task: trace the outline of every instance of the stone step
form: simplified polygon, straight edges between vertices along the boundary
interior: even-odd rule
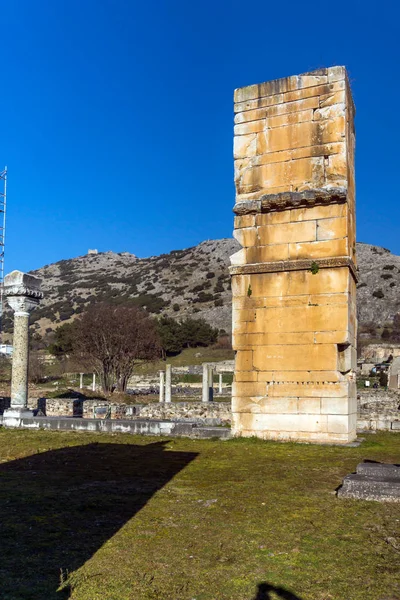
[[[198,438],[206,438],[204,439],[210,438],[227,439],[231,438],[231,429],[229,428],[208,426],[201,426],[199,427],[194,427],[192,431],[192,436]]]
[[[389,479],[400,480],[400,465],[391,464],[387,464],[372,462],[364,462],[357,465],[356,472],[359,475],[363,475],[375,479]]]
[[[382,501],[400,502],[400,479],[393,478],[381,479],[373,479],[365,475],[356,474],[352,474],[344,477],[342,486],[338,491],[338,497],[343,498]]]

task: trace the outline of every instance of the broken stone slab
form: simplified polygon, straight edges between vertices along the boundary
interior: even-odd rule
[[[396,479],[400,481],[400,465],[392,464],[387,464],[372,462],[364,462],[357,465],[356,473],[359,475],[364,475],[374,479]]]
[[[364,462],[358,465],[355,474],[348,475],[343,479],[343,483],[337,494],[339,498],[369,500],[384,502],[400,502],[400,465]]]

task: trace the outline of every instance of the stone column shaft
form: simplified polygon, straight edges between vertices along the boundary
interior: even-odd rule
[[[213,401],[214,392],[213,381],[214,368],[210,365],[208,371],[208,395],[209,401]]]
[[[165,402],[168,403],[172,401],[172,368],[170,364],[166,364],[166,377],[165,398]]]
[[[160,371],[159,376],[160,376],[159,393],[159,402],[162,403],[164,402],[165,394],[165,375],[164,371]]]
[[[219,393],[222,394],[223,388],[222,390],[223,382],[222,377],[223,379],[222,373],[220,373],[219,376]]]
[[[28,395],[28,376],[29,354],[29,312],[14,312],[14,319],[13,350],[12,370],[11,393],[11,408],[26,408]]]
[[[207,363],[203,363],[202,386],[202,402],[208,402],[209,400],[209,366]]]

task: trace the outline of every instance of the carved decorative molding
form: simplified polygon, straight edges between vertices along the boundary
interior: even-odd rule
[[[23,295],[15,295],[13,296],[7,296],[7,301],[9,305],[17,316],[20,315],[27,316],[34,309],[38,306],[40,298],[36,297],[29,296]]]
[[[4,286],[4,294],[7,298],[10,297],[21,297],[36,298],[39,300],[43,298],[43,293],[38,289],[34,289],[21,285],[16,285],[12,286]]]
[[[296,208],[304,208],[316,206],[343,203],[347,202],[347,188],[341,187],[337,187],[339,188],[306,190],[301,192],[284,192],[276,194],[267,194],[262,196],[256,200],[245,200],[237,202],[233,210],[234,213],[239,216],[249,214],[266,213],[274,211],[279,211]]]
[[[318,265],[318,268],[327,268],[348,267],[350,270],[356,282],[358,282],[357,268],[352,259],[348,257],[334,257],[334,258],[293,260],[258,263],[236,266],[231,266],[229,269],[231,275],[256,274],[291,271],[306,270],[311,270],[314,265]]]

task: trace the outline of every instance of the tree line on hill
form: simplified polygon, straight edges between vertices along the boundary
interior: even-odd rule
[[[77,357],[82,365],[87,364],[98,373],[103,391],[109,393],[115,390],[125,392],[129,380],[137,363],[143,361],[149,361],[179,354],[183,349],[214,344],[217,340],[220,332],[202,319],[188,318],[179,322],[171,317],[151,318],[146,311],[138,308],[99,303],[90,308],[71,323],[64,324],[55,330],[53,342],[48,346],[48,351],[55,356],[60,357],[71,354]]]

